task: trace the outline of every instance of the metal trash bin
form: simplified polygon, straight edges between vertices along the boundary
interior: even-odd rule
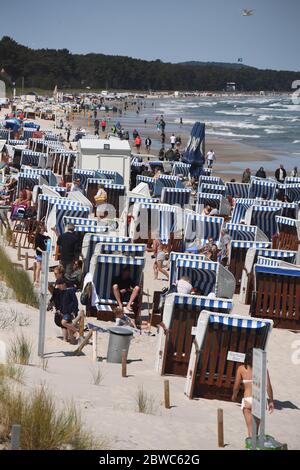
[[[121,327],[114,327],[109,329],[109,341],[107,355],[107,362],[112,363],[122,363],[122,351],[126,349],[126,355],[128,355],[129,345],[130,347],[130,342],[133,336],[133,332],[127,328]]]

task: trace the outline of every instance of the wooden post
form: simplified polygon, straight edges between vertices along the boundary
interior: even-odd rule
[[[16,242],[15,235],[12,235],[12,248],[16,248]]]
[[[217,416],[218,434],[218,447],[224,447],[224,430],[223,413],[223,409],[218,409],[217,412]]]
[[[29,270],[29,263],[28,252],[25,252],[25,270]]]
[[[18,261],[21,261],[21,243],[19,242],[17,249],[17,257]]]
[[[97,344],[97,330],[93,330],[92,340],[93,354],[93,361],[96,362],[98,357]]]
[[[84,334],[84,312],[82,309],[80,312],[79,329],[79,333],[81,338],[83,338]]]
[[[165,407],[166,409],[170,409],[171,408],[170,403],[170,393],[169,380],[164,380],[164,397]]]
[[[127,354],[126,350],[122,350],[122,377],[127,377]]]
[[[0,233],[2,237],[3,235],[3,224],[4,223],[0,222]]]
[[[14,425],[12,426],[11,437],[11,450],[20,450],[20,441],[21,429],[21,425]]]

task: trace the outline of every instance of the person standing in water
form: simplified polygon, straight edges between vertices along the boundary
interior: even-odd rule
[[[246,352],[245,358],[245,362],[237,368],[234,386],[233,389],[232,401],[236,402],[238,398],[238,394],[241,386],[243,383],[244,391],[244,396],[242,400],[241,406],[244,416],[248,433],[248,437],[252,438],[252,400],[253,402],[252,393],[252,383],[253,375],[252,364],[253,350]],[[274,410],[273,392],[268,371],[267,372],[267,383],[266,390],[268,402],[268,409],[271,414]],[[259,429],[260,420],[256,419],[257,423],[257,433]]]

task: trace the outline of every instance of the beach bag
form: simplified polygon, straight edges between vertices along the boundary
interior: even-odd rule
[[[82,305],[87,306],[89,303],[91,296],[92,283],[90,282],[88,283],[87,283],[82,292],[80,297],[80,301]]]

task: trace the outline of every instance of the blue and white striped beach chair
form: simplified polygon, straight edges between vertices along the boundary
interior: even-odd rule
[[[231,240],[252,240],[252,241],[256,240],[257,230],[257,226],[250,226],[238,224],[228,223],[227,222],[226,227],[231,238]]]
[[[191,165],[189,164],[184,163],[180,162],[175,162],[172,168],[172,175],[175,176],[180,176],[184,178],[189,178],[189,174]]]
[[[219,217],[203,216],[205,215],[196,214],[192,212],[186,212],[184,217],[185,221],[184,246],[186,251],[198,252],[200,247],[203,247],[207,242],[209,238],[213,238],[214,242],[218,245],[220,237],[223,222],[223,218]]]
[[[35,169],[21,168],[21,172],[24,173],[28,174],[39,175],[43,177],[47,182],[49,186],[56,186],[57,184],[57,179],[56,177],[51,170],[47,169],[39,169],[37,168]],[[65,188],[61,188],[65,190],[67,189]]]
[[[232,396],[232,390],[238,365],[244,362],[245,354],[254,347],[266,350],[269,336],[273,326],[273,322],[269,320],[257,319],[250,319],[241,315],[226,315],[218,313],[212,313],[203,309],[199,316],[195,334],[186,376],[185,393],[190,399],[195,398],[202,398],[223,400],[230,401]]]
[[[214,293],[217,297],[228,298],[232,298],[235,291],[235,281],[234,276],[219,263],[215,262],[191,259],[176,259],[176,282],[184,276],[190,277],[192,286],[198,290],[202,295],[206,296],[211,293]]]
[[[277,183],[272,181],[262,180],[252,179],[250,183],[249,192],[249,198],[262,198],[266,200],[274,200],[275,198]]]
[[[224,181],[219,177],[213,176],[201,175],[199,178],[199,187],[200,187],[202,183],[208,184],[219,185],[224,185]]]
[[[285,195],[287,196],[290,201],[299,203],[300,201],[300,183],[294,183],[292,184],[286,184],[285,187]]]
[[[220,194],[225,197],[226,193],[226,187],[225,185],[221,185],[206,183],[203,182],[199,187],[198,191],[199,193],[203,193]]]
[[[263,233],[264,232],[270,241],[275,233],[276,234],[278,230],[276,220],[276,216],[280,216],[282,212],[282,208],[278,207],[264,206],[254,206],[248,209],[245,218],[246,223],[250,225],[254,225],[258,227]]]
[[[22,165],[26,165],[31,166],[42,169],[47,167],[47,161],[48,157],[46,153],[36,152],[31,151],[33,150],[23,150],[21,156],[20,164]]]
[[[245,219],[245,216],[248,209],[255,204],[255,200],[253,199],[245,198],[247,199],[241,198],[236,200],[236,203],[234,207],[232,215],[231,222],[237,224],[241,222],[241,221]]]
[[[94,170],[77,169],[73,169],[73,181],[75,181],[77,179],[81,180],[80,181],[80,186],[82,190],[85,190],[87,183],[88,179],[93,178],[95,178],[96,174],[96,171]]]
[[[170,270],[169,287],[171,287],[176,281],[176,263],[177,259],[184,259],[199,260],[203,260],[205,259],[205,255],[201,254],[182,253],[176,252],[171,252],[169,256]]]
[[[276,222],[278,229],[278,238],[274,247],[281,249],[292,250],[298,250],[300,238],[300,220],[297,220],[281,216],[276,216]]]
[[[169,374],[173,375],[186,376],[193,340],[193,330],[197,323],[201,310],[208,310],[212,312],[220,311],[228,315],[232,309],[232,300],[218,298],[212,299],[203,296],[199,296],[178,294],[169,294],[166,298],[163,314],[163,322],[159,331],[159,342],[158,353],[156,359],[156,370],[162,375]]]
[[[128,237],[124,237],[104,235],[99,235],[88,233],[84,235],[82,246],[82,254],[84,261],[84,271],[86,274],[89,270],[90,261],[95,250],[96,245],[99,243],[120,243],[124,244],[127,243],[131,243],[131,239]]]
[[[190,205],[190,202],[191,190],[189,189],[169,188],[165,187],[162,189],[161,198],[161,202],[164,204],[177,205],[183,208]]]
[[[248,183],[228,182],[226,184],[226,193],[234,198],[248,198],[249,190],[250,186]]]
[[[56,203],[52,207],[50,213],[48,206],[47,224],[49,220],[54,214],[56,217],[56,222],[55,226],[58,233],[58,235],[62,235],[65,229],[64,222],[64,217],[68,216],[69,217],[80,217],[80,218],[89,216],[89,208],[77,205],[71,205]]]

